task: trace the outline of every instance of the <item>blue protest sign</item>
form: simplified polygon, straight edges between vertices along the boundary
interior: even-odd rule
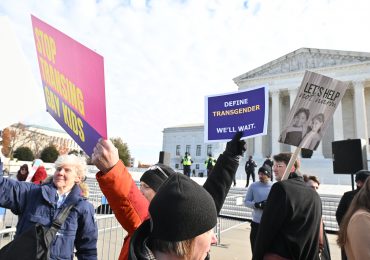
[[[205,98],[205,142],[211,142],[228,141],[239,131],[243,131],[243,139],[262,135],[266,135],[267,131],[268,113],[268,87],[264,85],[241,91],[217,95],[207,96]]]

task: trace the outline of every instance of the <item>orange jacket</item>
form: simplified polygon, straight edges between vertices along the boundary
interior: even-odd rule
[[[128,233],[124,240],[124,242],[120,253],[119,260],[127,260],[128,258],[129,246],[131,237],[134,232],[141,224],[145,220],[149,217],[148,211],[149,203],[139,190],[127,169],[121,160],[107,173],[105,175],[101,172],[96,173],[96,178],[103,193],[106,196],[107,200],[117,219],[122,226]]]

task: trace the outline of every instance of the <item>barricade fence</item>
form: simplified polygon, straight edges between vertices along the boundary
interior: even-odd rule
[[[252,220],[252,209],[245,206],[244,203],[246,192],[246,188],[235,188],[231,188],[222,208],[220,214],[221,217],[223,217],[241,220],[250,221]],[[322,205],[322,215],[325,226],[325,231],[337,232],[339,229],[336,219],[335,215],[341,196],[339,195],[323,194],[319,194],[321,199]]]
[[[106,214],[96,214],[97,225],[99,230],[98,243],[98,259],[118,259],[119,254],[121,249],[126,232],[115,218],[114,214],[110,214],[109,207],[106,207],[107,212],[100,212]],[[240,188],[232,187],[229,192],[222,209],[215,228],[218,240],[218,244],[222,244],[222,233],[231,229],[252,219],[252,209],[248,208],[244,205],[244,201],[246,192],[246,188]],[[338,231],[338,226],[335,217],[335,213],[341,196],[335,195],[321,195],[323,214],[323,219],[326,230],[333,231]],[[13,239],[16,230],[15,228],[18,218],[9,210],[0,210],[0,248]],[[87,183],[90,189],[89,200],[96,209],[107,203],[104,196],[100,190],[95,178],[89,177]],[[139,186],[139,181],[135,183]]]

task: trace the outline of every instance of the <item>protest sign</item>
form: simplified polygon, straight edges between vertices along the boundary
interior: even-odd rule
[[[288,116],[288,119],[284,129],[279,138],[279,142],[293,145],[297,147],[290,159],[283,176],[281,180],[285,180],[289,177],[289,173],[301,149],[304,148],[311,150],[316,150],[338,105],[343,97],[348,87],[349,83],[340,81],[314,72],[306,71],[293,106]]]
[[[279,138],[279,142],[296,146],[301,148],[305,148],[311,150],[316,150],[338,105],[343,97],[348,86],[348,82],[343,82],[314,72],[306,71],[300,87],[298,93],[288,117],[286,124]]]
[[[218,95],[206,96],[205,99],[205,142],[211,142],[228,141],[234,136],[236,132],[243,131],[243,138],[259,136],[267,134],[268,110],[268,87],[264,85],[241,91]]]
[[[35,17],[31,15],[34,36],[39,66],[44,92],[47,110],[53,117],[63,128],[80,146],[85,151],[87,155],[91,156],[95,145],[100,137],[107,139],[105,98],[103,57],[91,50],[54,28]]]

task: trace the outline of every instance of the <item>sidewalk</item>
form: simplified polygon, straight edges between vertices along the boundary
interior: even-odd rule
[[[211,260],[246,260],[252,259],[252,256],[249,239],[250,227],[250,222],[244,223],[221,234],[221,245],[216,246],[212,246],[211,251]],[[329,242],[331,257],[331,259],[341,259],[340,249],[336,243],[337,234],[327,234]]]

